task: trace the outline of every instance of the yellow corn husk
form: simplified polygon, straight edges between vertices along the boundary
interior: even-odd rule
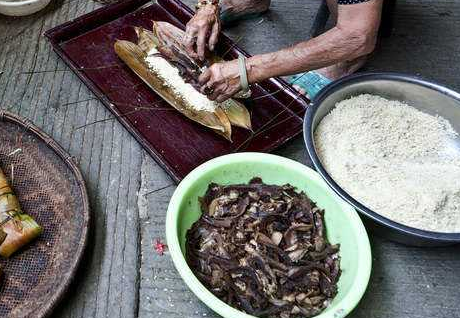
[[[3,230],[7,233],[6,237],[4,241],[0,246],[0,256],[7,258],[20,249],[32,241],[42,233],[42,229],[29,215],[25,214],[19,214],[12,220],[3,225]]]
[[[0,245],[3,243],[7,235],[3,230],[4,229],[0,228]]]
[[[250,130],[252,130],[251,119],[249,112],[246,107],[240,103],[236,101],[229,106],[231,107],[227,107],[223,108],[223,109],[232,125],[236,126]]]
[[[251,129],[251,121],[249,112],[244,105],[232,99],[225,103],[225,107],[219,107],[213,112],[192,109],[185,104],[181,98],[177,97],[172,89],[163,84],[163,80],[149,68],[145,60],[149,51],[153,48],[161,47],[166,48],[173,47],[182,54],[186,55],[185,51],[181,43],[183,35],[183,31],[168,23],[153,21],[153,32],[140,27],[135,27],[135,31],[138,37],[137,44],[127,41],[117,40],[114,47],[116,53],[144,82],[173,107],[189,118],[213,130],[227,139],[231,141],[232,125],[247,129]]]
[[[162,79],[157,76],[149,68],[145,61],[146,53],[141,50],[139,46],[131,42],[127,41],[117,40],[114,47],[117,54],[141,79],[159,95],[173,107],[190,119],[214,130],[228,139],[231,140],[231,130],[228,118],[219,116],[214,112],[202,111],[195,110],[187,107],[183,101],[175,95],[174,91],[169,87],[165,86]]]
[[[13,192],[7,180],[5,175],[4,174],[0,167],[0,196],[4,195],[5,194],[11,193]]]
[[[173,45],[180,50],[182,54],[187,55],[181,41],[184,35],[184,31],[167,22],[157,21],[153,21],[153,34],[149,35],[149,31],[144,32],[146,37],[157,37],[157,43],[165,45]],[[223,108],[229,119],[232,125],[251,130],[252,128],[250,114],[246,107],[241,103],[233,99],[230,99]],[[221,57],[220,57],[212,53],[206,57],[211,64],[224,61]]]
[[[137,44],[143,52],[147,52],[154,47],[158,47],[160,44],[159,39],[155,36],[153,32],[151,32],[141,27],[134,27],[135,31],[138,37],[138,42]]]
[[[17,198],[7,180],[2,170],[0,168],[0,219],[1,229],[0,236],[3,240],[0,239],[0,255],[7,258],[15,252],[36,238],[42,232],[42,228],[28,215],[22,212]]]
[[[214,113],[217,118],[219,118],[220,121],[224,129],[223,131],[213,130],[224,137],[230,141],[232,141],[231,136],[231,123],[228,118],[226,114],[221,108],[217,108]]]

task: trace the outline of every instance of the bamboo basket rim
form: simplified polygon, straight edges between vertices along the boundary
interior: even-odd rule
[[[70,170],[74,176],[81,194],[83,217],[82,235],[77,243],[78,247],[69,269],[62,276],[61,282],[58,287],[54,290],[49,300],[40,307],[35,313],[37,318],[43,318],[49,316],[58,305],[68,290],[76,274],[84,255],[88,242],[91,220],[90,206],[85,182],[82,174],[79,168],[72,158],[63,147],[41,129],[35,125],[30,120],[21,117],[8,111],[0,110],[0,122],[9,122],[17,125],[23,128],[45,143],[64,163]]]

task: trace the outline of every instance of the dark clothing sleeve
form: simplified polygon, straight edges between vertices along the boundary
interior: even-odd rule
[[[371,0],[338,0],[338,4],[341,5],[345,5],[361,3],[366,2]]]

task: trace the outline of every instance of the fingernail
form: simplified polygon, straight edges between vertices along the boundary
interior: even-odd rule
[[[214,45],[211,45],[210,48],[211,51],[215,50],[214,49]]]

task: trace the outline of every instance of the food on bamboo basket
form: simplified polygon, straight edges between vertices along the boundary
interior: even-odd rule
[[[312,317],[324,310],[337,293],[337,283],[341,273],[340,269],[339,246],[330,244],[327,239],[324,221],[324,212],[302,192],[297,192],[295,188],[288,184],[281,186],[264,184],[260,178],[255,178],[248,184],[226,185],[210,184],[204,197],[200,199],[203,214],[186,233],[186,256],[188,264],[200,281],[215,295],[228,304],[249,314],[260,317]]]
[[[135,28],[138,38],[137,44],[122,40],[117,40],[114,46],[115,51],[120,58],[150,87],[161,97],[177,110],[190,119],[207,127],[231,141],[232,133],[232,125],[251,130],[251,120],[249,112],[244,105],[234,99],[230,99],[222,103],[212,101],[199,91],[198,78],[202,71],[218,58],[214,56],[209,57],[206,62],[199,62],[189,57],[182,46],[183,31],[168,23],[153,21],[153,32],[142,28]]]
[[[0,245],[3,243],[7,235],[3,230],[4,229],[0,228]]]
[[[0,224],[1,230],[0,235],[0,239],[2,238],[0,246],[0,255],[7,258],[21,248],[35,239],[42,232],[42,228],[37,224],[33,218],[26,214],[21,210],[19,202],[4,173],[0,167]]]

